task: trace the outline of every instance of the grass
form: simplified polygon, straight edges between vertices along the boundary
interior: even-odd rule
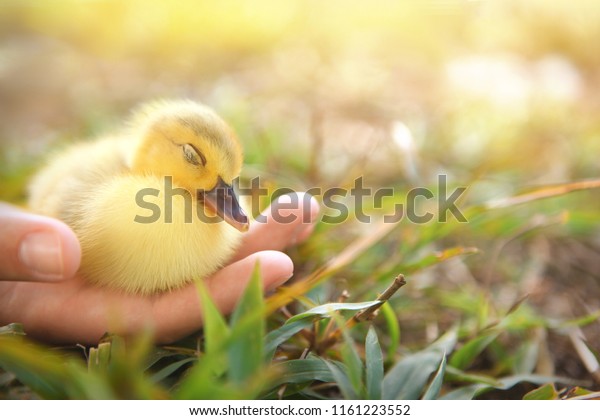
[[[1,200],[24,203],[27,180],[53,145],[109,132],[133,104],[157,96],[191,96],[209,103],[233,125],[244,143],[246,155],[242,184],[259,174],[272,195],[279,188],[349,188],[360,175],[370,188],[393,188],[395,194],[376,206],[366,200],[361,208],[374,219],[369,225],[356,220],[357,204],[349,197],[341,200],[350,207],[344,223],[320,223],[309,241],[288,251],[296,264],[294,280],[267,299],[260,296],[256,276],[233,315],[224,319],[201,289],[206,321],[204,330],[170,346],[155,346],[144,332],[128,339],[108,334],[97,346],[60,348],[33,342],[17,324],[0,329],[0,396],[4,398],[284,398],[455,399],[488,398],[563,399],[597,397],[600,301],[598,256],[599,184],[597,167],[599,106],[593,94],[597,81],[597,7],[586,1],[580,10],[561,0],[551,7],[539,2],[480,2],[476,5],[449,2],[450,7],[372,5],[368,11],[353,2],[343,19],[333,20],[335,6],[325,6],[317,16],[310,4],[265,2],[254,12],[235,12],[227,6],[205,5],[201,14],[193,6],[148,8],[139,16],[134,1],[126,8],[108,0],[93,14],[64,0],[52,8],[12,2],[0,15],[0,76],[12,81],[13,89],[0,90],[0,102],[14,105],[0,116]],[[458,206],[469,222],[460,223],[450,216],[446,223],[381,222],[414,187],[427,187],[437,193],[437,174],[448,175],[448,189],[468,187]],[[377,301],[402,273],[407,284],[384,297],[385,303]],[[178,29],[155,18],[164,14],[178,20]],[[420,200],[416,212],[431,210],[430,201]],[[155,28],[144,39],[144,26]],[[134,15],[141,27],[130,26]]]

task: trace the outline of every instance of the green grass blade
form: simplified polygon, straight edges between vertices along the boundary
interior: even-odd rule
[[[376,300],[374,301],[351,303],[329,303],[315,307],[294,316],[287,320],[286,323],[292,323],[307,318],[312,319],[327,318],[337,311],[356,311],[363,310],[380,303],[381,302]]]
[[[93,347],[89,349],[88,362],[88,372],[105,372],[108,368],[110,360],[111,350],[111,342],[105,342],[99,344],[97,348]]]
[[[387,332],[389,343],[386,354],[386,362],[391,362],[393,361],[399,345],[401,336],[399,323],[395,313],[388,301],[385,304],[381,306],[380,311],[386,323],[387,327]]]
[[[173,396],[176,399],[182,399],[186,400],[193,399],[210,399],[211,397],[220,386],[220,382],[215,378],[213,362],[217,357],[216,355],[209,356],[204,354],[195,366],[189,370],[187,374],[180,383],[176,391]]]
[[[534,372],[539,359],[540,347],[539,340],[532,339],[525,341],[520,345],[515,353],[513,363],[512,361],[513,369],[513,373],[518,374],[529,374]]]
[[[146,363],[144,365],[144,370],[147,370],[163,359],[168,357],[177,356],[185,356],[192,357],[197,355],[197,348],[187,348],[181,347],[169,346],[169,349],[162,348],[158,347],[154,347],[149,353],[147,357]]]
[[[469,383],[478,384],[483,384],[488,385],[494,387],[501,386],[501,383],[496,379],[490,376],[480,374],[468,373],[454,367],[450,365],[447,365],[445,371],[446,369],[446,376],[447,380],[455,382]]]
[[[25,335],[22,324],[16,323],[12,323],[5,326],[0,327],[0,335]]]
[[[441,355],[439,352],[427,350],[405,357],[398,363],[386,374],[383,384],[383,399],[398,399],[402,400],[409,399],[418,399],[423,393],[429,376],[435,371],[438,366]]]
[[[444,395],[438,399],[445,400],[471,400],[483,390],[490,388],[489,386],[482,384],[472,384],[470,385],[464,386],[456,389]]]
[[[451,353],[456,345],[458,339],[457,328],[452,328],[434,342],[427,347],[427,350],[437,352],[441,355]]]
[[[213,372],[218,376],[222,374],[226,371],[228,366],[227,359],[227,354],[223,350],[224,345],[230,336],[230,330],[224,318],[217,308],[203,283],[199,282],[198,287],[201,299],[204,327],[204,348],[206,355],[215,355],[215,362],[213,365]]]
[[[18,337],[3,334],[0,338],[0,367],[6,371],[12,373],[24,384],[41,397],[47,399],[64,399],[69,397],[65,387],[69,377],[66,367],[58,355],[41,348]],[[85,373],[85,367],[79,366]]]
[[[340,317],[336,317],[337,322],[342,331],[344,341],[341,348],[341,352],[342,360],[346,368],[346,373],[353,390],[353,395],[358,396],[364,395],[363,374],[364,366],[360,357],[356,349],[355,344],[346,327],[344,320]]]
[[[296,359],[276,364],[275,367],[283,372],[270,383],[270,387],[277,387],[286,384],[297,384],[310,383],[314,381],[331,382],[335,381],[331,371],[323,359],[316,357],[310,357],[306,359]]]
[[[548,383],[555,383],[557,382],[568,385],[576,385],[578,382],[572,379],[563,377],[538,375],[531,374],[529,375],[516,375],[497,379],[497,385],[493,386],[487,385],[482,383],[478,384],[474,384],[459,388],[448,393],[439,399],[448,400],[471,399],[486,392],[494,389],[503,390],[507,390],[519,383],[524,382],[540,385]]]
[[[499,334],[499,332],[493,332],[473,338],[453,354],[450,360],[449,364],[454,367],[463,370],[467,368],[474,360],[488,345],[494,341]]]
[[[110,348],[110,359],[104,371],[107,379],[110,383],[117,398],[126,399],[153,399],[166,397],[164,390],[151,382],[145,372],[146,367],[152,343],[152,337],[147,330],[135,336],[127,338],[127,340],[119,336],[110,336],[110,347],[104,347],[107,352]]]
[[[197,360],[196,358],[189,357],[170,364],[166,366],[162,369],[155,373],[150,377],[150,382],[158,383],[172,374],[180,368],[185,365],[193,362]]]
[[[382,398],[382,386],[384,374],[383,357],[382,352],[377,335],[373,327],[371,326],[368,331],[365,344],[366,358],[366,384],[367,398],[373,400],[378,400]]]
[[[430,375],[438,368],[440,360],[445,353],[450,353],[456,344],[457,336],[456,329],[452,329],[445,334],[425,349],[402,359],[385,375],[383,386],[383,399],[416,399],[420,397],[425,390],[425,386]]]
[[[556,389],[553,384],[546,384],[534,390],[527,393],[523,398],[525,400],[555,400],[559,399],[559,395]]]
[[[250,399],[254,398],[263,385],[264,379],[264,375],[258,374],[242,385],[241,387],[235,382],[226,380],[226,377],[216,377],[214,373],[214,366],[217,355],[204,355],[200,357],[197,364],[189,370],[172,395],[173,398],[186,400],[195,399],[230,399]]]
[[[331,361],[325,360],[325,363],[329,369],[333,377],[334,381],[338,386],[341,392],[345,399],[357,400],[359,396],[355,391],[347,372],[347,369],[344,369],[343,365],[341,366],[337,364],[332,363]]]
[[[582,317],[576,318],[559,324],[559,328],[568,328],[577,326],[578,327],[582,327],[590,324],[597,321],[600,317],[600,310],[598,310],[593,312]]]
[[[76,360],[69,360],[65,366],[68,373],[68,379],[64,383],[64,387],[70,399],[85,399],[108,400],[117,398],[114,388],[108,380],[106,374],[97,374],[84,371]]]
[[[302,319],[294,322],[285,324],[279,328],[268,333],[265,339],[265,348],[264,350],[266,362],[270,361],[273,357],[277,347],[303,329],[310,327],[313,321],[310,319]]]
[[[258,379],[263,380],[264,376],[261,371],[263,364],[263,344],[265,327],[263,314],[264,310],[261,282],[257,265],[248,285],[233,314],[229,327],[225,324],[221,315],[201,287],[201,296],[204,295],[203,305],[211,331],[211,343],[206,353],[199,358],[198,362],[181,382],[174,397],[180,399],[228,399],[251,398],[262,388],[254,382]],[[219,377],[219,372],[227,371],[227,380]],[[217,336],[220,332],[224,336]]]
[[[265,321],[264,316],[256,316],[264,313],[264,305],[259,268],[257,263],[251,280],[245,291],[232,316],[231,323],[231,335],[227,348],[229,367],[228,376],[234,383],[241,384],[249,380],[260,371],[263,365],[263,353],[265,330]]]
[[[431,400],[435,399],[439,396],[442,386],[445,373],[446,365],[446,355],[444,354],[440,362],[439,367],[435,375],[423,397],[424,400]]]

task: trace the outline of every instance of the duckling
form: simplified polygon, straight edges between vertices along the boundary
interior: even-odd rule
[[[131,293],[147,295],[178,288],[194,280],[208,277],[230,259],[249,225],[249,221],[232,187],[242,168],[243,158],[242,148],[231,128],[208,107],[191,101],[163,101],[147,104],[134,113],[128,128],[119,134],[72,146],[57,156],[35,176],[29,187],[29,206],[33,211],[63,220],[76,232],[82,246],[82,261],[79,273],[89,282]]]

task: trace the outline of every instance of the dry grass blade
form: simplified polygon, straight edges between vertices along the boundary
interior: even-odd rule
[[[529,294],[525,294],[525,295],[515,301],[508,310],[506,314],[506,316],[510,315],[511,314],[517,310],[529,297]]]
[[[425,257],[415,263],[406,265],[402,267],[402,271],[407,274],[411,274],[433,265],[438,264],[455,257],[471,255],[479,253],[479,249],[474,247],[467,247],[457,246],[459,247],[448,248]]]
[[[586,344],[585,336],[579,327],[574,327],[569,332],[569,337],[576,351],[589,373],[591,374],[595,381],[600,381],[600,365],[594,354],[590,350]]]
[[[567,399],[568,400],[599,400],[600,398],[600,392],[594,392],[589,394],[572,397]]]
[[[281,287],[274,295],[267,299],[266,303],[267,313],[271,313],[291,302],[291,301],[304,294],[328,276],[336,272],[355,260],[361,254],[388,234],[399,224],[397,223],[388,223],[381,221],[377,227],[371,232],[364,236],[359,238],[348,246],[339,254],[317,270],[288,287]]]
[[[544,187],[527,193],[519,194],[515,196],[490,201],[485,204],[486,210],[504,208],[537,200],[559,196],[578,191],[600,188],[600,179],[591,179],[570,183]]]

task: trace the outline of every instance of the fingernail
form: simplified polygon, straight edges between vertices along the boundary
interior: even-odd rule
[[[19,252],[19,257],[22,263],[41,279],[48,280],[61,279],[63,275],[63,271],[62,250],[60,238],[56,233],[48,231],[42,231],[29,234],[21,241]]]

